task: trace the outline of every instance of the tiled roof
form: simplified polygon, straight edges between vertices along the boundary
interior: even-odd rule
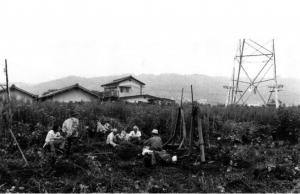
[[[138,80],[132,76],[131,75],[126,77],[125,77],[113,80],[114,81],[101,85],[102,87],[105,86],[116,85],[124,81],[129,80],[134,80],[142,85],[144,85],[146,84]]]

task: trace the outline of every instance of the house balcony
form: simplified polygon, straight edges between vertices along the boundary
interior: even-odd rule
[[[119,96],[119,91],[117,90],[107,90],[109,91],[104,91],[103,94],[103,98],[118,98]]]

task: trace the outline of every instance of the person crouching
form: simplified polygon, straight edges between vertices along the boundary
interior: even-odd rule
[[[157,129],[153,129],[152,132],[152,137],[145,141],[144,144],[144,145],[149,146],[151,150],[157,151],[161,151],[163,147],[163,145],[161,137],[160,137]]]
[[[56,156],[56,149],[60,149],[60,150],[64,149],[65,141],[65,140],[58,131],[59,127],[58,125],[54,125],[52,129],[48,132],[45,141],[45,145],[44,143],[43,148],[47,148],[49,146],[52,153],[54,153]]]
[[[152,132],[152,137],[145,141],[144,143],[145,147],[143,150],[143,155],[146,155],[151,156],[151,164],[147,166],[153,166],[158,163],[158,161],[165,163],[175,163],[177,160],[177,156],[170,157],[172,156],[165,150],[163,150],[163,145],[161,137],[160,137],[157,129],[153,129]],[[145,161],[148,165],[150,162]]]
[[[152,133],[152,137],[145,141],[144,144],[145,147],[144,147],[142,155],[144,155],[146,156],[144,162],[144,163],[148,165],[145,166],[153,166],[157,163],[156,156],[156,151],[161,151],[163,146],[162,141],[158,133],[158,131],[157,129],[153,129],[151,133]]]

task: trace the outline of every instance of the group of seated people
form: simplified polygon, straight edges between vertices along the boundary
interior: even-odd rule
[[[138,128],[137,126],[134,126],[132,132],[128,133],[127,134],[125,130],[122,130],[119,134],[117,129],[116,128],[112,129],[108,136],[107,137],[106,143],[111,146],[113,147],[117,147],[119,141],[129,141],[134,143],[138,142],[142,142],[144,146],[143,150],[142,155],[147,156],[151,157],[150,158],[149,162],[150,166],[157,164],[158,160],[160,160],[168,163],[171,162],[175,162],[177,161],[177,157],[171,157],[171,155],[164,150],[163,149],[163,145],[162,140],[157,129],[153,129],[151,133],[152,135],[150,138],[144,141],[141,141],[141,132]]]
[[[115,128],[111,129],[111,131],[108,135],[106,141],[107,144],[113,147],[119,146],[118,145],[119,142],[128,141],[136,143],[139,143],[141,140],[142,134],[138,127],[136,125],[132,128],[134,129],[128,133],[127,133],[125,129],[124,129],[120,132]]]
[[[163,150],[163,145],[162,140],[157,129],[152,129],[152,136],[146,140],[142,140],[142,133],[136,124],[128,134],[125,129],[124,129],[119,132],[116,128],[112,128],[109,123],[101,124],[101,122],[97,122],[97,133],[100,133],[106,136],[107,134],[106,140],[106,144],[115,148],[120,145],[120,143],[125,141],[130,142],[134,144],[144,145],[143,155],[147,154],[151,156],[151,163],[154,164],[156,163],[156,158],[158,155],[161,159],[168,154]],[[45,141],[44,148],[49,147],[52,152],[56,154],[56,151],[61,151],[66,150],[67,156],[70,152],[70,148],[72,143],[78,136],[78,129],[79,121],[76,117],[76,115],[71,115],[71,117],[65,120],[61,128],[57,125],[54,124],[47,134]],[[66,144],[69,146],[65,149]]]

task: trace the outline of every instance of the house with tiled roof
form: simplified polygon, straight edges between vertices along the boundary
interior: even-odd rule
[[[175,103],[175,101],[170,99],[164,98],[159,97],[147,94],[144,94],[143,89],[144,88],[146,84],[130,75],[119,79],[114,80],[111,82],[101,85],[104,89],[104,90],[101,94],[101,99],[105,101],[107,100],[122,101],[132,103],[146,103],[165,104],[170,104]]]
[[[143,88],[145,85],[146,84],[137,79],[130,75],[119,79],[116,79],[111,82],[101,85],[104,89],[103,96],[104,99],[116,99],[122,97],[138,95],[142,95],[143,93]]]
[[[10,86],[9,89],[11,99],[14,100],[21,101],[25,103],[32,103],[38,100],[38,96],[31,93],[25,90],[20,88],[13,84],[13,85]],[[5,100],[7,98],[7,94],[5,89],[3,88],[4,89],[0,90],[0,98],[1,100]]]
[[[80,84],[74,84],[74,85],[63,88],[62,89],[52,90],[45,93],[39,97],[39,101],[45,101],[64,102],[88,102],[95,101],[99,99],[98,95],[84,87],[79,85]]]

